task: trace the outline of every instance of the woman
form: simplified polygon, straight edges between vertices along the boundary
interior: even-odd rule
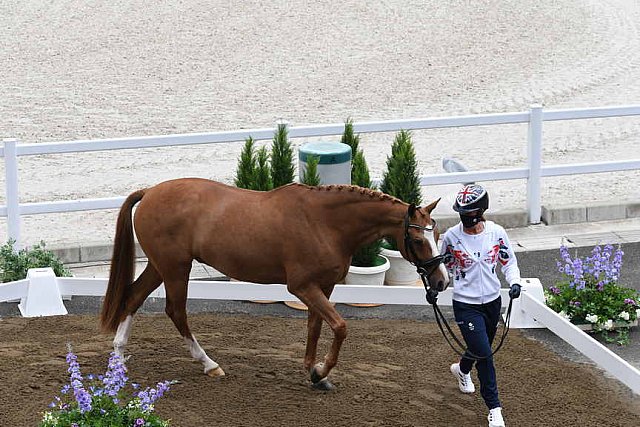
[[[497,276],[497,267],[499,263],[506,280],[510,285],[509,296],[516,299],[520,294],[520,273],[515,255],[505,230],[500,226],[491,221],[486,221],[483,215],[489,206],[489,198],[485,189],[476,183],[464,187],[458,192],[453,209],[460,214],[460,223],[447,230],[442,239],[442,251],[445,265],[449,271],[453,280],[453,307],[455,319],[460,329],[468,350],[458,363],[451,365],[450,369],[458,382],[459,388],[463,393],[475,393],[475,387],[469,374],[475,362],[480,384],[480,392],[489,410],[488,420],[490,427],[505,426],[501,411],[491,345],[495,336],[501,311],[500,282]]]

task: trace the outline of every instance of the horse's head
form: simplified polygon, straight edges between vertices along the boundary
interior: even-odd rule
[[[427,277],[430,287],[438,291],[442,291],[446,289],[449,283],[449,276],[442,262],[442,257],[438,251],[437,242],[439,238],[439,231],[435,220],[431,218],[431,213],[437,205],[440,199],[425,207],[417,207],[412,204],[408,207],[404,222],[404,232],[403,239],[398,241],[398,246],[403,257],[415,265],[421,273]]]

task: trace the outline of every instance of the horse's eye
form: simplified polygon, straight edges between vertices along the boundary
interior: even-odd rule
[[[419,245],[423,245],[424,243],[425,242],[421,239],[413,239],[413,243]]]

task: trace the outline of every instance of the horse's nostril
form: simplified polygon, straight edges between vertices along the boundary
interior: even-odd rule
[[[445,285],[443,281],[438,281],[437,286],[437,287],[439,291],[443,291],[445,289]]]

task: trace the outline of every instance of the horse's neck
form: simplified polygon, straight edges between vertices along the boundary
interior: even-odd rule
[[[368,243],[387,235],[395,235],[402,224],[406,213],[406,206],[396,200],[384,198],[372,197],[368,195],[354,195],[341,201],[336,201],[335,205],[330,207],[332,212],[328,216],[328,221],[334,222],[334,226],[341,230],[341,235],[345,239],[345,243],[360,246],[364,243]]]

